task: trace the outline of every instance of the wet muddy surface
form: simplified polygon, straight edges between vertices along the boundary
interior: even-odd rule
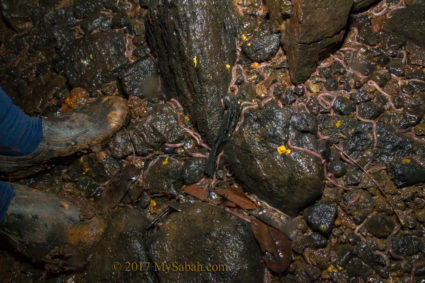
[[[36,116],[57,116],[106,95],[122,96],[129,102],[128,123],[101,147],[54,161],[52,168],[16,182],[65,198],[80,208],[80,218],[104,217],[107,225],[101,240],[86,254],[90,262],[79,272],[64,272],[24,257],[2,240],[0,252],[0,277],[7,282],[344,282],[423,282],[425,278],[425,117],[425,3],[421,1],[343,1],[340,6],[331,1],[339,17],[296,18],[291,12],[298,9],[314,14],[324,7],[309,7],[309,1],[273,1],[178,1],[177,5],[147,1],[19,1],[1,0],[0,39],[0,85],[26,113]],[[123,196],[110,193],[116,188],[125,188]],[[209,264],[218,270],[198,272]]]

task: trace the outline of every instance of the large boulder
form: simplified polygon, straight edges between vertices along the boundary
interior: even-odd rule
[[[337,5],[333,0],[294,0],[291,14],[291,18],[282,38],[284,48],[288,56],[291,80],[295,84],[303,82],[308,79],[311,74],[316,68],[319,60],[329,55],[338,44],[342,42],[349,14],[354,0],[340,0]]]
[[[125,57],[126,41],[126,35],[122,32],[117,32],[111,31],[109,32],[100,32],[86,36],[78,40],[72,45],[68,47],[65,53],[65,63],[66,67],[65,72],[70,84],[74,87],[83,87],[92,92],[103,84],[113,79],[113,72],[130,61]]]
[[[109,225],[103,237],[94,250],[93,255],[87,268],[86,282],[155,282],[155,277],[153,273],[154,269],[147,269],[146,263],[150,261],[146,252],[145,241],[145,229],[149,222],[145,216],[136,210],[122,210],[115,213],[110,220]]]
[[[408,7],[399,9],[393,12],[391,16],[386,23],[383,30],[396,36],[405,42],[409,41],[425,49],[425,3],[422,3],[414,5]]]
[[[291,215],[296,215],[298,211],[304,208],[313,201],[320,197],[323,189],[323,175],[322,166],[319,158],[302,151],[293,150],[292,152],[279,153],[277,148],[283,146],[288,150],[288,141],[291,134],[295,136],[291,144],[318,152],[320,145],[314,135],[314,131],[302,125],[309,120],[301,114],[293,114],[289,108],[268,107],[262,110],[245,113],[245,119],[244,123],[227,144],[225,148],[225,157],[239,181],[243,183],[250,192],[254,193],[275,207]]]
[[[220,101],[227,91],[231,76],[230,71],[225,65],[234,65],[236,52],[235,39],[235,34],[233,30],[232,7],[231,1],[211,0],[183,0],[169,1],[142,1],[149,9],[146,24],[147,40],[151,48],[159,60],[159,66],[162,77],[166,83],[164,87],[168,96],[177,98],[191,115],[200,133],[207,138],[207,142],[211,145],[214,141],[217,132],[221,123],[223,112]]]
[[[264,267],[261,261],[261,254],[252,232],[249,224],[218,207],[198,202],[181,207],[182,211],[173,213],[166,217],[159,228],[151,231],[148,235],[148,242],[150,258],[153,264],[160,282],[262,282],[264,274]]]

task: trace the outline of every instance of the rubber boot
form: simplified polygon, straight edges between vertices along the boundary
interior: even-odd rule
[[[42,118],[43,139],[35,151],[30,154],[22,156],[16,156],[0,155],[0,171],[5,178],[14,179],[25,177],[43,170],[47,166],[46,162],[54,158],[67,156],[82,150],[105,143],[110,137],[124,125],[128,112],[128,108],[126,100],[120,97],[114,96],[99,98],[97,100],[80,108],[72,110],[58,117]]]
[[[16,184],[11,184],[15,192],[15,196],[12,200],[4,219],[0,226],[0,233],[4,235],[15,249],[35,262],[42,262],[46,264],[45,268],[51,272],[76,271],[82,268],[86,265],[91,249],[100,239],[106,227],[106,223],[104,219],[99,217],[95,217],[88,221],[80,221],[79,216],[80,211],[75,205],[52,194],[47,193],[35,190],[25,186]]]

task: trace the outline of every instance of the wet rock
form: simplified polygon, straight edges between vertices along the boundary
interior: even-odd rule
[[[361,241],[360,240],[355,247],[354,252],[362,261],[370,266],[380,265],[382,266],[386,266],[385,259],[380,255],[375,254],[371,248],[367,243]]]
[[[417,220],[421,222],[421,223],[425,223],[425,208],[421,208],[423,209],[417,210],[415,212]]]
[[[296,113],[291,116],[291,120],[290,124],[296,129],[301,132],[310,133],[315,134],[317,131],[317,124],[315,116],[312,115],[308,113],[302,112],[304,113]]]
[[[83,87],[91,91],[93,91],[109,80],[113,79],[113,72],[130,61],[125,56],[126,38],[123,32],[117,32],[111,31],[109,32],[101,32],[85,36],[77,41],[72,45],[68,46],[65,57],[65,72],[70,84],[74,87]]]
[[[296,97],[294,93],[291,89],[287,89],[283,95],[282,96],[280,100],[284,106],[288,106],[295,102],[296,101]]]
[[[385,238],[389,236],[392,232],[394,228],[395,224],[393,219],[385,214],[381,213],[377,213],[370,217],[365,224],[365,226],[368,231],[369,232],[376,237],[381,238]]]
[[[254,37],[244,42],[242,46],[243,51],[252,61],[257,62],[263,62],[268,60],[272,58],[276,53],[280,45],[280,34],[263,34],[262,33],[254,35]]]
[[[183,141],[185,137],[185,131],[179,126],[176,114],[171,106],[166,104],[157,104],[149,111],[145,113],[138,119],[131,122],[128,128],[129,134],[138,155],[146,155],[160,149],[162,145],[166,143],[173,144],[179,143]]]
[[[196,269],[198,263],[205,267],[209,264],[225,265],[227,272],[179,272],[171,270],[168,274],[162,271],[157,272],[160,282],[231,282],[236,280],[246,282],[260,282],[263,277],[264,267],[261,263],[261,255],[249,224],[226,212],[220,208],[201,203],[193,203],[182,208],[182,212],[170,214],[163,222],[159,229],[150,233],[148,242],[150,258],[153,262],[170,264],[175,263],[177,270],[184,267],[185,263]]]
[[[387,21],[384,27],[384,30],[396,36],[405,42],[410,41],[419,46],[425,49],[425,17],[423,16],[425,12],[425,3],[419,4],[418,4],[399,9],[396,10]]]
[[[339,114],[343,115],[347,115],[354,111],[355,110],[355,106],[354,105],[349,99],[339,96],[335,101],[333,105],[333,109]]]
[[[266,0],[265,3],[269,10],[271,22],[279,27],[282,22],[282,21],[290,17],[291,11],[292,10],[291,1],[287,0]]]
[[[215,0],[200,1],[188,0],[179,0],[166,2],[146,1],[149,9],[146,24],[147,40],[152,50],[158,58],[162,78],[166,81],[165,92],[170,97],[175,97],[180,100],[193,119],[197,128],[203,136],[207,137],[207,142],[212,145],[221,123],[223,112],[220,101],[226,93],[232,75],[226,68],[226,64],[234,65],[236,51],[233,24],[233,10],[230,2]]]
[[[392,237],[391,241],[392,245],[392,247],[395,253],[402,256],[411,256],[419,252],[423,249],[423,243],[422,241],[419,237],[415,236],[405,235],[401,235],[399,236],[397,235]]]
[[[370,274],[371,276],[372,270],[369,266],[368,266],[360,259],[356,257],[349,261],[346,267],[346,269],[349,275],[358,278],[362,277],[365,281],[367,279]]]
[[[128,132],[125,129],[120,131],[113,136],[111,140],[108,144],[108,149],[109,147],[112,156],[117,159],[121,159],[131,154],[132,152],[132,146],[130,136]]]
[[[393,59],[386,65],[386,69],[391,73],[397,76],[404,76],[404,71],[402,61],[401,59],[395,58],[397,59]]]
[[[325,236],[329,236],[333,228],[333,224],[336,218],[337,214],[337,208],[335,204],[326,201],[322,201],[315,204],[307,208],[304,212],[304,216],[308,224],[311,229],[320,233]]]
[[[27,32],[33,27],[32,16],[34,12],[38,10],[38,2],[34,1],[25,1],[15,2],[12,0],[2,0],[0,3],[1,11],[2,15],[6,21],[15,31],[22,32]]]
[[[372,120],[378,117],[383,111],[382,107],[380,107],[380,105],[371,101],[366,101],[368,102],[363,102],[359,104],[359,108],[358,113],[360,117]]]
[[[369,192],[360,191],[361,195],[358,201],[351,205],[349,209],[349,214],[352,215],[353,219],[357,225],[361,224],[368,215],[373,212],[374,206],[374,202]],[[343,197],[345,206],[347,205],[358,197],[359,191],[353,190],[346,192]]]
[[[247,111],[245,115],[245,119],[243,124],[226,145],[224,151],[226,160],[230,165],[236,176],[246,186],[248,190],[254,193],[277,208],[289,214],[294,215],[320,196],[323,188],[323,179],[322,167],[318,158],[301,151],[293,151],[289,154],[279,154],[277,148],[288,143],[290,118],[293,112],[288,108],[280,108],[271,105],[261,110],[253,112]],[[318,141],[311,135],[307,134],[294,137],[292,141],[295,145],[317,151]]]
[[[326,90],[330,91],[334,91],[338,89],[338,83],[334,78],[330,78],[325,81],[324,86],[326,89]]]
[[[302,254],[305,248],[310,248],[316,249],[325,248],[327,244],[327,238],[318,233],[314,232],[309,235],[295,238],[294,242],[293,243],[293,247],[294,251],[300,254]]]
[[[118,210],[113,216],[101,240],[96,247],[93,254],[87,269],[87,282],[156,282],[152,266],[148,269],[146,263],[150,261],[146,252],[145,240],[146,240],[144,231],[149,222],[147,218],[136,210]]]
[[[404,163],[403,161],[396,163],[392,163],[391,166],[393,173],[393,180],[396,185],[400,188],[402,187],[411,186],[416,184],[425,182],[425,169],[413,160],[408,159],[409,161],[408,163],[406,159]]]
[[[331,1],[323,0],[319,1],[307,0],[297,0],[292,2],[293,6],[289,23],[287,28],[282,36],[284,48],[288,56],[291,81],[295,84],[304,82],[316,68],[318,61],[328,55],[337,45],[343,39],[344,31],[353,2],[352,0],[345,0],[341,1],[336,5]]]
[[[351,166],[349,167],[348,168],[346,174],[346,182],[347,186],[355,186],[359,184],[360,184],[362,175],[362,173],[357,167]]]
[[[151,194],[159,194],[176,195],[179,190],[183,184],[182,179],[182,172],[181,168],[182,164],[177,160],[173,158],[165,157],[161,157],[153,160],[151,165],[149,164],[150,169],[144,173],[146,174],[144,185],[145,185],[145,190]]]
[[[353,3],[352,13],[353,12],[358,12],[366,9],[372,5],[382,0],[354,0]]]
[[[136,96],[142,98],[153,98],[158,96],[158,74],[159,70],[156,64],[151,57],[147,57],[147,58],[139,60],[135,62],[126,68],[119,76],[125,93],[130,96],[131,95]]]
[[[425,67],[425,48],[423,48],[409,41],[406,45],[406,51],[408,52],[409,56],[410,62],[415,65],[419,65]]]
[[[344,176],[347,171],[344,162],[343,162],[339,160],[335,160],[335,161],[330,162],[328,166],[328,171],[333,174],[336,178],[340,178],[340,177]]]
[[[184,162],[182,176],[185,184],[188,185],[193,184],[199,181],[202,177],[205,170],[206,163],[206,159],[204,158],[192,158]]]

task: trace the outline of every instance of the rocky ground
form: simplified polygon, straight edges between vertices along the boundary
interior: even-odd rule
[[[128,99],[130,114],[128,124],[100,149],[55,161],[41,174],[16,181],[64,197],[79,206],[83,215],[88,218],[107,187],[128,184],[134,202],[127,196],[105,215],[109,224],[103,238],[93,250],[87,252],[91,260],[85,270],[75,273],[66,272],[22,257],[1,240],[0,277],[9,282],[288,282],[423,282],[425,278],[425,191],[422,184],[425,180],[425,4],[420,1],[332,1],[325,13],[318,13],[323,7],[311,8],[308,1],[243,1],[177,1],[178,5],[153,1],[30,1],[1,0],[0,45],[0,85],[26,113],[33,115],[60,115],[103,95],[119,95]],[[166,263],[227,265],[226,272],[191,272],[155,270],[155,264]],[[133,164],[138,169],[135,183],[119,177]]]

